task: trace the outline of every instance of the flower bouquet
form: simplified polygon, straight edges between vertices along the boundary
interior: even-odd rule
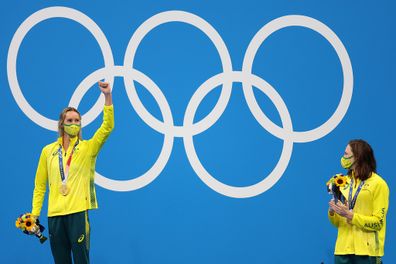
[[[34,217],[31,213],[26,213],[17,218],[15,224],[17,228],[22,230],[22,232],[28,235],[34,235],[39,238],[40,243],[44,243],[47,239],[42,233],[43,232],[45,228],[39,222],[38,218]]]
[[[340,201],[345,204],[345,197],[341,194],[341,189],[347,189],[349,185],[348,181],[347,183],[348,176],[341,174],[337,174],[331,178],[326,184],[328,193],[333,195],[335,204],[339,201]]]

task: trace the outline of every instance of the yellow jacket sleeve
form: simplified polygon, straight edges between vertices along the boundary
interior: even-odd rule
[[[35,185],[33,193],[32,210],[32,214],[36,216],[39,216],[42,208],[43,201],[45,196],[48,177],[47,166],[47,157],[46,153],[45,148],[44,148],[41,153],[36,173],[35,180]]]
[[[389,203],[389,189],[385,181],[380,180],[378,183],[377,188],[374,189],[373,194],[373,214],[369,216],[355,213],[352,220],[352,224],[357,226],[365,230],[370,231],[379,231],[383,226],[385,217],[388,209]]]
[[[90,139],[91,143],[91,150],[92,156],[96,156],[106,140],[112,131],[114,127],[114,110],[113,105],[107,106],[105,104],[103,112],[103,121],[99,129],[95,132],[94,136]]]
[[[339,225],[339,220],[340,220],[339,218],[340,216],[334,212],[332,216],[328,210],[328,217],[331,223],[336,227],[340,226]]]

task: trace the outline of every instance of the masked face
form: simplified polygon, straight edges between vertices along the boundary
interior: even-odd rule
[[[351,149],[349,145],[348,145],[345,150],[344,155],[345,156],[341,157],[341,166],[345,169],[351,169],[354,164],[355,160]]]
[[[77,136],[80,130],[80,125],[74,124],[70,124],[68,125],[64,124],[64,129],[65,133],[67,133],[70,137],[74,137]]]
[[[347,158],[343,156],[341,159],[341,166],[345,169],[350,169],[352,167],[353,163],[351,160],[353,159],[353,156]]]
[[[71,137],[74,137],[78,135],[80,131],[81,128],[80,117],[78,113],[73,111],[70,111],[66,113],[63,125],[64,129],[64,132]]]

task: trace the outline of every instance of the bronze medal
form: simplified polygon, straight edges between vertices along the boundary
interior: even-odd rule
[[[60,193],[64,196],[65,196],[69,193],[69,189],[67,185],[66,184],[62,184],[60,188]]]

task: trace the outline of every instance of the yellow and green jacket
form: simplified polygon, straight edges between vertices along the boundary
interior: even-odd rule
[[[357,255],[380,256],[384,256],[384,247],[386,228],[386,215],[388,210],[389,200],[389,189],[385,181],[375,173],[373,173],[365,182],[356,200],[355,206],[353,209],[353,218],[350,223],[344,218],[335,213],[332,215],[328,214],[331,223],[338,228],[338,234],[335,249],[335,255],[341,255],[352,254]],[[348,201],[351,180],[348,176],[348,187],[340,189],[343,195]],[[353,198],[360,183],[360,179],[354,181],[352,196]]]
[[[64,168],[69,157],[77,140],[80,140],[73,153],[66,185],[70,188],[68,195],[64,196],[60,193],[60,189],[62,182],[60,174],[58,150],[62,143],[62,138],[58,138],[58,140],[44,147],[42,150],[35,178],[35,186],[33,194],[32,211],[33,215],[39,216],[41,211],[44,198],[46,192],[47,184],[49,189],[48,208],[48,217],[70,214],[96,208],[98,207],[96,197],[94,181],[96,158],[101,148],[113,129],[114,125],[114,114],[113,105],[104,107],[103,121],[100,127],[91,139],[87,140],[78,139],[78,137],[71,139],[68,149],[64,150],[62,146],[63,163]]]

